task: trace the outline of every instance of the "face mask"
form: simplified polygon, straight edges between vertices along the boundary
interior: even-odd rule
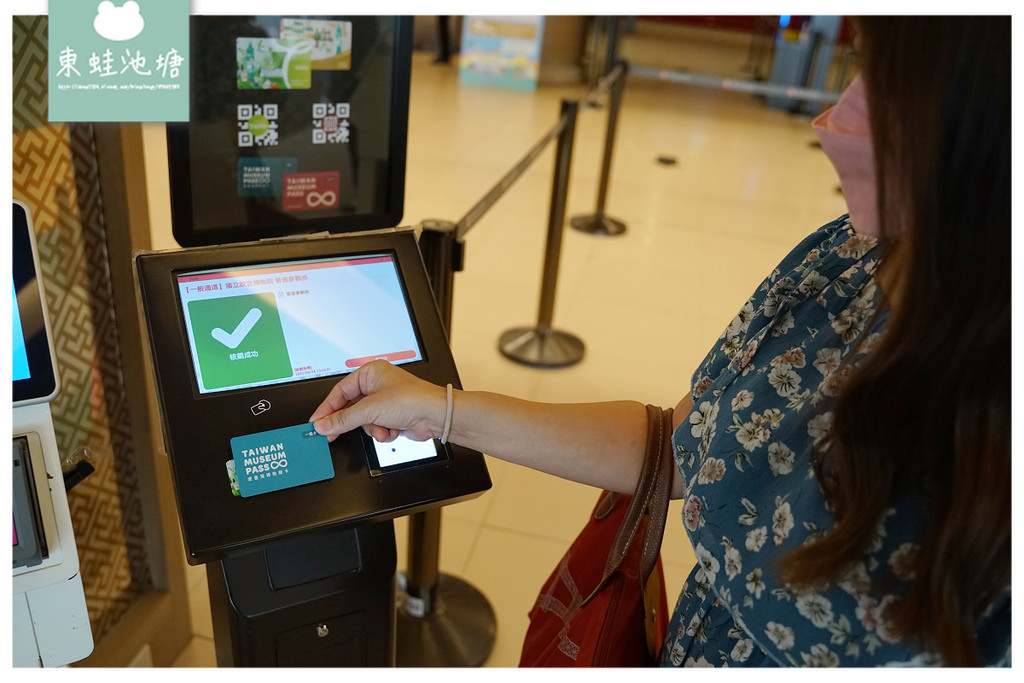
[[[853,229],[860,234],[878,237],[877,198],[873,152],[869,125],[867,104],[863,82],[858,74],[835,106],[820,114],[812,123],[824,151],[836,170],[848,209]]]

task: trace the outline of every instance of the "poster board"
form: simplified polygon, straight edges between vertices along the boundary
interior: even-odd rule
[[[459,83],[491,86],[522,90],[532,90],[536,88],[539,72],[544,25],[544,16],[467,16],[464,21],[459,64]]]

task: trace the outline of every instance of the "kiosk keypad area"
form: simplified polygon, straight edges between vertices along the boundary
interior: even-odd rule
[[[260,543],[311,530],[381,521],[477,496],[491,486],[481,453],[436,441],[378,444],[358,429],[330,442],[314,432],[307,418],[341,376],[374,359],[383,358],[435,383],[461,386],[412,230],[390,230],[341,236],[280,240],[136,255],[136,269],[152,347],[166,438],[188,560],[194,564],[220,559]]]

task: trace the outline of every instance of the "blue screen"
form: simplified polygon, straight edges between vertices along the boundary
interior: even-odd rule
[[[12,307],[13,317],[12,326],[13,336],[12,341],[13,359],[12,380],[17,381],[30,378],[31,374],[29,367],[27,352],[17,300],[17,295],[12,279]]]

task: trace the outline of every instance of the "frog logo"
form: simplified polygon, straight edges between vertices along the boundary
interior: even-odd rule
[[[104,38],[114,41],[126,41],[136,37],[142,32],[145,24],[138,3],[131,0],[118,7],[108,0],[105,0],[98,5],[97,14],[93,22],[93,26],[97,33]]]

